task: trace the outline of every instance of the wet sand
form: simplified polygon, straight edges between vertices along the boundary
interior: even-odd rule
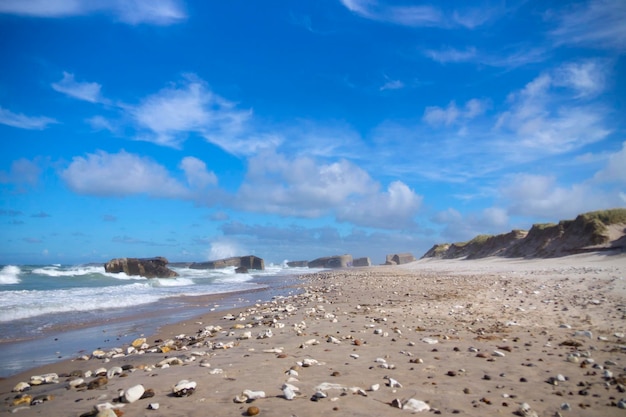
[[[261,416],[377,415],[430,414],[475,416],[496,415],[554,416],[624,416],[626,404],[626,255],[581,255],[545,260],[424,260],[405,265],[329,271],[301,278],[303,293],[228,311],[212,312],[163,328],[133,349],[126,343],[117,351],[107,349],[39,368],[0,381],[0,412],[10,411],[22,416],[41,415],[67,416],[98,415],[94,409],[108,407],[129,416],[174,416],[247,415],[249,407],[257,407]],[[21,393],[11,391],[17,384],[48,373],[58,374],[46,377],[53,382],[33,386]],[[131,394],[148,389],[154,396],[130,402],[119,400],[122,389]],[[176,396],[171,388],[184,379],[195,388],[190,396]],[[101,368],[110,375],[105,381],[93,375]],[[112,415],[113,411],[101,411],[99,416]]]

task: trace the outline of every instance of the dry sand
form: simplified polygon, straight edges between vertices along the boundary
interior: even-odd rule
[[[626,397],[626,254],[616,255],[581,255],[545,260],[424,260],[405,265],[331,271],[303,277],[304,294],[246,308],[204,316],[164,328],[135,353],[127,354],[129,346],[120,346],[122,354],[112,358],[85,358],[65,361],[0,381],[0,413],[13,412],[20,416],[68,416],[95,415],[95,406],[105,404],[117,408],[117,416],[245,416],[249,407],[258,407],[260,416],[398,416],[411,414],[410,406],[425,402],[430,409],[418,415],[505,416],[626,416],[619,402]],[[95,376],[82,376],[93,389],[69,387],[70,373],[82,374],[102,368],[110,372],[123,365],[127,371],[109,377],[106,384],[93,388]],[[59,375],[58,383],[36,385],[20,394],[11,390],[20,382],[30,382],[31,376],[54,372]],[[154,392],[154,396],[129,403],[119,402],[120,391],[139,385]],[[171,387],[183,379],[197,383],[192,396],[174,397]],[[265,397],[244,404],[234,401],[246,390],[264,391]],[[293,400],[286,399],[282,387],[286,382],[298,389]],[[12,405],[21,394],[43,403]],[[156,351],[168,342],[174,349],[164,353]],[[164,360],[173,362],[168,366],[157,366]],[[150,404],[158,404],[158,410],[149,409]],[[404,405],[404,409],[394,407],[394,402]],[[524,402],[530,409],[519,410]],[[109,411],[97,415],[116,415]]]

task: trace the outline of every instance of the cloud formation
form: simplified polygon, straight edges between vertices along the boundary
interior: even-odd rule
[[[174,198],[191,199],[195,198],[196,194],[217,181],[214,173],[208,171],[205,164],[196,158],[190,157],[183,159],[180,166],[184,173],[189,187],[172,177],[166,168],[150,159],[123,151],[113,154],[102,151],[98,151],[85,157],[75,157],[66,169],[61,172],[61,177],[73,191],[80,194],[119,197],[140,194],[161,198]]]
[[[52,88],[56,91],[60,92],[74,98],[94,103],[103,101],[101,94],[101,85],[94,82],[77,82],[73,74],[67,72],[63,72],[63,78],[58,82],[52,84]]]
[[[140,24],[169,25],[185,20],[187,16],[180,0],[57,0],[53,1],[43,0],[5,0],[0,3],[0,13],[12,14],[44,18],[58,18],[96,14],[112,14],[119,22],[135,25]]]
[[[4,124],[10,126],[23,129],[34,130],[43,130],[52,124],[58,123],[55,119],[43,116],[29,116],[22,114],[13,112],[0,106],[0,124]]]
[[[557,45],[589,47],[587,48],[626,51],[626,6],[626,2],[619,0],[589,0],[582,3],[574,4],[564,10],[556,10],[547,16],[558,24],[550,33]]]

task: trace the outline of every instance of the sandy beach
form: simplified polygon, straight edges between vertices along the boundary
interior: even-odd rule
[[[225,415],[296,416],[345,415],[355,416],[421,414],[476,416],[624,416],[626,401],[626,255],[587,254],[550,259],[529,260],[490,258],[479,260],[422,260],[405,265],[329,271],[301,277],[303,293],[248,307],[211,313],[163,328],[126,346],[91,353],[0,380],[0,412],[26,416],[192,416]]]

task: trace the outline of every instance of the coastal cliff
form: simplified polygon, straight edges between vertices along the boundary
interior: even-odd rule
[[[605,251],[626,251],[626,209],[619,208],[607,210],[590,212],[579,215],[573,220],[563,220],[556,224],[535,224],[529,231],[515,230],[505,234],[493,235],[479,235],[467,242],[436,244],[421,257],[423,258],[455,259],[459,258],[474,259],[496,256],[511,258],[544,258],[557,257],[586,252]]]

